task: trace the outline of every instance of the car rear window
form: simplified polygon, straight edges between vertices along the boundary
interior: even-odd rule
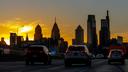
[[[84,47],[80,46],[78,47],[70,46],[68,50],[71,51],[84,51],[86,49]]]
[[[113,51],[111,55],[113,57],[121,57],[122,55],[120,51]]]
[[[121,54],[121,52],[119,51],[112,51],[112,54]]]
[[[43,51],[43,48],[41,47],[30,47],[27,49],[34,51]]]

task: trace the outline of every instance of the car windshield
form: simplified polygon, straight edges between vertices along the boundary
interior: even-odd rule
[[[86,49],[84,47],[80,46],[76,47],[72,46],[70,46],[68,50],[71,51],[84,51]]]

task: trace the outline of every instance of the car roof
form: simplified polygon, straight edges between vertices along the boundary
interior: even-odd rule
[[[114,49],[110,50],[111,52],[114,51],[121,51],[122,53],[122,50],[120,49]]]
[[[48,48],[46,46],[42,45],[31,45],[28,47],[39,47]]]
[[[72,47],[70,46],[75,47],[81,47],[85,48],[85,51],[89,54],[90,53],[86,45],[71,45],[68,47]],[[67,49],[68,51],[68,48]]]
[[[110,50],[108,57],[112,54],[113,51],[119,51],[123,54],[124,54],[122,50],[120,49],[114,49]]]
[[[33,47],[37,47],[42,48],[47,54],[48,52],[49,51],[47,47],[43,45],[33,45],[29,46],[30,48]]]
[[[69,48],[70,46],[77,47],[83,47],[87,48],[87,46],[85,45],[70,45]]]

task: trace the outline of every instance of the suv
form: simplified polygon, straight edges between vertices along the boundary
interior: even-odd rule
[[[42,45],[33,45],[29,46],[29,47],[25,49],[25,57],[26,65],[27,65],[31,64],[29,63],[34,64],[34,62],[43,62],[45,64],[51,64],[51,55],[50,57],[49,51],[47,47]]]
[[[111,64],[111,62],[119,62],[123,64],[125,63],[125,61],[124,55],[122,51],[123,50],[118,49],[112,49],[114,50],[110,50],[108,58],[108,64]]]
[[[88,50],[87,46],[83,45],[73,45],[68,47],[64,56],[65,67],[71,66],[73,64],[80,64],[85,63],[83,64],[91,65],[91,56]]]

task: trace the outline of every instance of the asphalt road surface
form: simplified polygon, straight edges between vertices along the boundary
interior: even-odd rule
[[[126,60],[126,64],[124,65],[118,65],[120,64],[113,65],[109,65],[107,64],[107,60],[103,59],[96,59],[92,61],[92,65],[91,67],[84,65],[74,65],[71,67],[66,68],[65,69],[63,60],[53,60],[52,65],[45,65],[38,63],[34,65],[30,65],[26,66],[24,62],[18,62],[20,61],[16,62],[0,62],[0,72],[128,72],[128,60]]]

